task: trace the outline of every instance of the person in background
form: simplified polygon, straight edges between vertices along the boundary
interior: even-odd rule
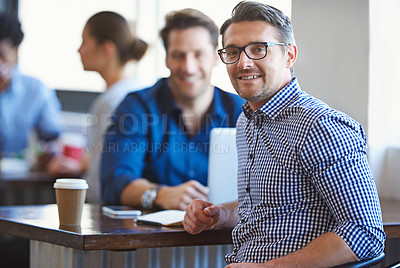
[[[56,141],[61,132],[60,104],[57,98],[54,90],[50,90],[43,82],[36,78],[23,74],[18,67],[18,50],[24,36],[19,19],[13,16],[5,13],[0,13],[0,155],[14,157],[21,155],[28,146],[32,133],[35,132],[39,144],[43,153],[40,158],[44,161],[39,165],[45,165],[56,149]]]
[[[159,80],[156,84],[149,88],[129,94],[117,109],[111,126],[106,135],[101,167],[102,196],[104,202],[111,204],[122,204],[145,208],[184,209],[193,200],[197,198],[207,200],[208,191],[207,182],[209,134],[213,127],[234,127],[241,111],[242,99],[237,95],[223,91],[210,83],[212,71],[217,64],[218,28],[209,17],[197,10],[191,9],[170,12],[166,17],[166,24],[160,33],[166,52],[166,65],[170,71],[170,76]]]
[[[139,61],[144,55],[148,47],[147,43],[133,34],[126,19],[117,13],[109,11],[104,11],[93,15],[86,23],[82,35],[82,43],[78,51],[80,54],[84,70],[98,72],[104,80],[106,84],[106,90],[93,101],[90,110],[90,122],[87,135],[89,157],[90,161],[86,178],[89,185],[87,196],[89,202],[101,202],[100,185],[100,159],[103,148],[103,136],[110,123],[110,118],[114,110],[128,93],[145,86],[137,80],[138,79],[127,77],[126,66],[129,61]]]
[[[303,91],[293,73],[293,66],[297,57],[297,50],[290,19],[279,10],[258,2],[242,1],[233,9],[232,17],[225,21],[220,30],[223,46],[219,51],[220,58],[226,65],[232,84],[240,96],[246,100],[237,123],[238,173],[238,201],[217,205],[197,199],[186,210],[184,228],[188,233],[197,234],[204,230],[220,227],[234,227],[232,234],[234,249],[225,258],[230,267],[329,267],[359,260],[374,258],[383,252],[385,240],[380,206],[376,187],[367,159],[367,140],[361,125],[347,115],[331,108],[326,104]]]

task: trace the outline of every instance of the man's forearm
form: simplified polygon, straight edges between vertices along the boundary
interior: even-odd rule
[[[238,224],[239,220],[238,209],[238,201],[234,201],[234,202],[225,203],[217,206],[221,207],[221,211],[222,215],[221,215],[219,223],[215,226],[220,228],[223,227],[234,227]]]
[[[357,261],[359,260],[347,244],[341,237],[334,233],[329,232],[318,237],[305,247],[297,251],[280,258],[267,262],[267,264],[276,265],[281,264],[287,267],[329,267],[351,262]]]
[[[122,204],[124,205],[128,205],[136,207],[141,207],[141,197],[146,190],[152,188],[156,187],[156,185],[143,178],[139,179],[137,179],[128,184],[122,191],[121,194],[120,199]]]

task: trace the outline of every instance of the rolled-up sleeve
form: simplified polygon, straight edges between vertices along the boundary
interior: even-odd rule
[[[317,121],[311,130],[303,147],[302,159],[305,169],[309,174],[314,185],[327,204],[337,224],[335,228],[331,231],[340,236],[349,246],[360,260],[371,258],[376,256],[383,252],[385,239],[380,205],[376,186],[367,159],[367,147],[366,138],[361,126],[353,120],[340,116],[330,114]]]

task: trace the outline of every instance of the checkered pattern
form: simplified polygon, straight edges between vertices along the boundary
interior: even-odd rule
[[[367,160],[367,149],[366,138],[361,125],[346,115],[331,108],[319,100],[301,90],[296,78],[262,107],[253,114],[247,102],[243,106],[244,113],[239,117],[237,125],[237,137],[239,164],[238,176],[239,208],[240,221],[233,231],[234,250],[226,256],[226,262],[263,262],[286,255],[305,246],[317,237],[327,232],[334,232],[344,239],[360,260],[378,255],[383,251],[385,238],[382,223],[380,207],[375,184]]]

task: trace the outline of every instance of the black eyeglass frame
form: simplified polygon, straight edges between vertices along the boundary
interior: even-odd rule
[[[289,46],[291,45],[287,43],[271,42],[252,42],[254,43],[250,43],[242,47],[238,47],[234,46],[223,48],[218,50],[218,54],[220,57],[221,61],[225,64],[233,64],[239,61],[242,50],[243,51],[249,59],[256,60],[260,60],[266,57],[267,56],[268,48],[269,47],[271,47],[275,45]],[[265,45],[266,51],[264,56],[260,58],[253,58],[248,55],[246,51],[246,48],[251,45],[255,45],[253,44],[261,44]],[[222,54],[225,52],[222,52],[228,48],[235,48],[239,49],[238,57],[236,61],[228,63],[224,61]]]

